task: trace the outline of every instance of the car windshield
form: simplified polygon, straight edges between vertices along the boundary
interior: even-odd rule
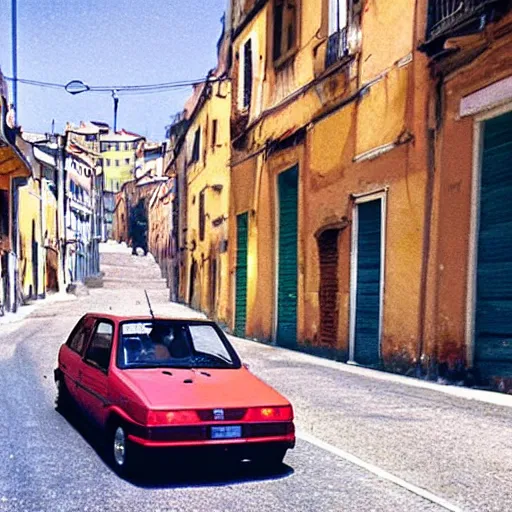
[[[118,366],[123,369],[140,368],[239,368],[241,364],[234,350],[218,327],[214,324],[198,323],[179,321],[153,320],[149,321],[131,321],[122,323],[120,330],[120,340],[117,358]]]

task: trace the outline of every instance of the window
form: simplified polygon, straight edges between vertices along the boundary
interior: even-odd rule
[[[213,327],[209,325],[191,325],[189,328],[195,350],[205,354],[210,354],[227,362],[231,362],[231,357],[226,347],[221,343],[219,343],[218,335]]]
[[[275,62],[283,57],[297,47],[298,25],[298,17],[297,4],[298,0],[275,0],[274,7],[274,15],[273,19],[274,23],[273,38],[273,56]]]
[[[214,119],[212,123],[212,148],[214,149],[217,143],[218,131],[218,120],[216,119]]]
[[[244,45],[243,64],[243,108],[250,108],[251,103],[252,91],[253,72],[252,53],[252,43],[250,38]]]
[[[200,153],[200,144],[201,132],[199,127],[195,132],[194,137],[193,148],[192,153],[192,157],[191,162],[195,162],[199,161]]]
[[[89,331],[83,319],[75,328],[67,342],[68,347],[75,352],[80,354],[82,351],[87,340],[87,335]]]
[[[116,159],[115,162],[115,166],[118,167],[119,167],[120,163],[120,160]]]
[[[121,369],[132,368],[193,368],[197,369],[218,368],[240,368],[241,364],[236,354],[221,331],[213,325],[178,321],[153,320],[148,322],[126,322],[121,324],[117,358],[117,364]]]
[[[205,237],[205,192],[204,190],[200,192],[199,199],[199,237],[201,241],[203,241]]]
[[[125,165],[129,165],[130,163],[130,159],[128,158],[126,158],[124,162],[125,162]]]
[[[329,36],[338,32],[345,28],[347,24],[347,0],[329,0]]]
[[[347,0],[329,0],[328,25],[328,39],[326,57],[326,67],[329,67],[346,55],[348,50],[347,39]]]
[[[97,325],[93,336],[85,357],[86,361],[104,371],[108,370],[113,337],[113,324],[102,321],[101,320]]]
[[[111,165],[111,160],[110,159],[106,159],[106,165],[109,166]]]
[[[94,142],[96,140],[96,136],[94,135],[86,135],[85,139],[87,143],[88,142]]]

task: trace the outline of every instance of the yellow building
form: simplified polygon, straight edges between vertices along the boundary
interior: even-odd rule
[[[230,177],[230,132],[229,115],[231,104],[230,85],[228,81],[222,80],[205,85],[199,102],[191,119],[183,149],[187,154],[187,249],[186,302],[222,321],[227,319],[229,277],[227,247]]]
[[[136,134],[123,130],[116,132],[101,133],[101,155],[103,159],[104,185],[104,191],[112,193],[118,192],[123,184],[133,179],[135,175],[137,160],[136,152],[144,138]]]
[[[7,89],[0,70],[0,316],[7,311],[15,312],[19,304],[17,290],[16,273],[18,269],[19,245],[19,227],[15,215],[18,211],[18,185],[30,176],[31,171],[29,163],[17,146],[17,137],[15,130],[5,121],[8,114],[6,98]]]
[[[232,142],[229,240],[230,296],[228,314],[233,332],[287,346],[314,346],[356,363],[405,369],[419,357],[418,344],[422,334],[421,312],[425,302],[420,291],[426,269],[423,255],[425,247],[424,227],[427,159],[426,141],[426,90],[428,75],[424,57],[416,51],[418,35],[424,33],[424,15],[415,27],[415,3],[407,0],[355,2],[347,0],[271,0],[265,1],[233,1]]]
[[[41,231],[43,222],[41,204],[42,200],[41,191],[38,181],[31,177],[24,186],[19,188],[19,211],[22,213],[19,218],[20,241],[19,264],[19,276],[22,289],[22,294],[25,299],[33,299],[40,298],[44,295],[45,283],[45,270],[46,263],[43,248],[43,240]]]

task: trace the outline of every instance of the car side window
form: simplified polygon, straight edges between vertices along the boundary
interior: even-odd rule
[[[85,360],[103,371],[107,371],[109,364],[113,338],[114,327],[112,323],[104,321],[99,321],[97,325],[85,356]]]
[[[86,339],[86,327],[84,321],[80,321],[75,328],[73,332],[67,342],[68,347],[75,352],[80,353],[82,352]]]

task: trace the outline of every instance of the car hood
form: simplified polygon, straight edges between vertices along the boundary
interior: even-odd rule
[[[143,369],[123,370],[122,378],[153,409],[200,409],[223,408],[240,408],[264,406],[280,406],[290,404],[285,398],[246,369],[218,369],[192,370],[171,368],[173,369]]]

